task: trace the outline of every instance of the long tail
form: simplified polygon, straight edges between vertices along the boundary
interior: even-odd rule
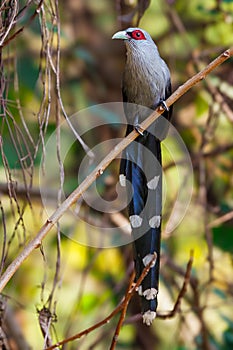
[[[150,325],[156,316],[158,287],[159,281],[160,250],[161,228],[162,187],[161,154],[161,148],[160,141],[153,135],[145,130],[144,135],[138,137],[136,141],[129,145],[125,151],[122,158],[120,170],[120,180],[121,184],[126,186],[128,198],[130,198],[129,208],[129,217],[132,229],[132,233],[134,238],[136,279],[138,279],[146,265],[150,262],[154,253],[156,253],[157,257],[154,265],[144,279],[140,287],[138,292],[141,297],[142,310],[143,316],[143,322]],[[132,131],[132,126],[128,126],[126,134]]]

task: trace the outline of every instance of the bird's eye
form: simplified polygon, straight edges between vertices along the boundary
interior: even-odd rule
[[[131,35],[133,39],[138,40],[146,40],[146,39],[143,32],[140,30],[134,30]]]

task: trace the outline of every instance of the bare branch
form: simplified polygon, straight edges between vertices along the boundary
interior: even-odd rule
[[[110,350],[114,350],[117,342],[121,327],[122,327],[123,322],[125,318],[126,313],[128,305],[129,302],[131,298],[126,298],[125,296],[125,302],[121,311],[121,315],[118,322],[114,335],[112,341],[110,348]],[[133,272],[130,279],[130,284],[129,282],[127,293],[126,291],[126,296],[129,295],[135,277],[135,273]],[[132,298],[132,295],[131,296]]]
[[[136,283],[132,283],[135,277],[135,273],[133,272],[130,278],[130,280],[128,288],[125,296],[123,300],[106,318],[87,329],[73,336],[55,344],[47,348],[46,350],[51,350],[61,345],[63,345],[69,342],[80,338],[86,335],[105,324],[109,322],[118,312],[122,311],[122,314],[120,318],[110,350],[114,350],[116,343],[118,333],[119,335],[120,328],[124,319],[125,313],[129,302],[136,291],[149,271],[157,256],[158,255],[154,254],[153,257],[150,262],[146,265]]]
[[[209,223],[208,226],[208,228],[212,228],[218,226],[219,226],[224,223],[228,221],[233,219],[233,211],[231,211],[229,212],[218,218],[217,218]]]
[[[86,178],[70,195],[50,217],[42,227],[36,236],[24,249],[8,267],[2,276],[0,282],[0,292],[2,290],[23,262],[31,253],[34,249],[39,247],[42,241],[51,229],[58,221],[69,207],[78,200],[81,196],[98,177],[103,174],[104,171],[111,162],[134,140],[138,137],[139,133],[135,130],[115,146],[112,150]],[[175,102],[195,85],[204,79],[207,75],[232,56],[233,56],[233,47],[225,51],[221,54],[207,66],[202,70],[187,81],[174,92],[166,101],[167,106],[171,106]],[[163,113],[163,109],[159,107],[144,121],[141,123],[140,127],[142,131],[146,129]]]
[[[9,33],[9,32],[12,26],[15,22],[16,21],[13,21],[9,29],[9,30],[7,30],[4,36],[1,40],[0,43],[0,47],[2,48],[7,45],[8,45],[10,41],[11,41],[17,36],[21,33],[22,33],[25,28],[25,26],[23,26],[19,29],[7,39],[6,38]],[[38,5],[36,9],[32,15],[29,19],[27,23],[28,26],[35,18],[39,13],[43,4],[43,1],[45,0],[41,0]],[[15,4],[15,10],[17,10],[17,6]],[[13,19],[14,20],[16,15],[16,13]],[[14,2],[17,4],[17,1]]]
[[[170,312],[165,315],[157,312],[157,317],[162,319],[166,319],[174,317],[177,312],[179,312],[180,308],[181,301],[185,294],[187,290],[187,287],[190,281],[191,276],[191,272],[193,261],[193,251],[191,251],[190,254],[190,258],[187,264],[186,271],[184,277],[183,285],[178,295],[177,299],[173,308]]]
[[[12,6],[13,10],[11,16],[10,20],[9,18],[9,23],[0,41],[0,47],[4,45],[3,44],[10,31],[15,23],[15,19],[17,14],[18,6],[17,2],[18,1],[14,0],[14,4]]]

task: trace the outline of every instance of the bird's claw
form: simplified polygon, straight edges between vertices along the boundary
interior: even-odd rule
[[[159,104],[160,106],[161,107],[168,112],[169,110],[169,108],[164,100],[161,100]]]
[[[144,129],[138,124],[136,125],[135,126],[135,130],[142,136],[144,136]]]

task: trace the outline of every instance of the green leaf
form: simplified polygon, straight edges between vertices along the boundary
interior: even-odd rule
[[[221,290],[218,288],[214,288],[213,291],[217,296],[224,300],[226,299],[226,293],[222,290]]]
[[[83,313],[87,313],[87,314],[95,308],[98,304],[99,300],[98,296],[92,293],[86,293],[82,298],[82,302],[81,306]]]
[[[227,323],[228,327],[229,328],[233,329],[233,320],[230,319],[230,318],[223,314],[221,314],[221,318]]]
[[[233,347],[233,332],[232,328],[230,328],[226,330],[223,335],[224,344],[225,346],[224,345],[224,350],[231,350]]]
[[[222,226],[213,228],[212,233],[213,231],[213,242],[215,246],[219,247],[222,251],[233,253],[233,234],[232,236],[233,229],[231,226],[223,225]]]
[[[20,88],[24,88],[26,87],[30,91],[35,89],[35,86],[39,76],[39,70],[38,68],[33,61],[31,57],[27,56],[23,56],[19,58],[18,57],[17,65],[18,77],[20,84]]]
[[[219,13],[219,11],[215,8],[211,8],[209,9],[205,7],[202,5],[198,5],[197,8],[201,13],[211,15],[215,15]]]
[[[200,93],[196,96],[195,105],[197,113],[197,117],[199,117],[203,116],[203,114],[207,112],[209,107],[209,102],[206,97],[203,93]]]

